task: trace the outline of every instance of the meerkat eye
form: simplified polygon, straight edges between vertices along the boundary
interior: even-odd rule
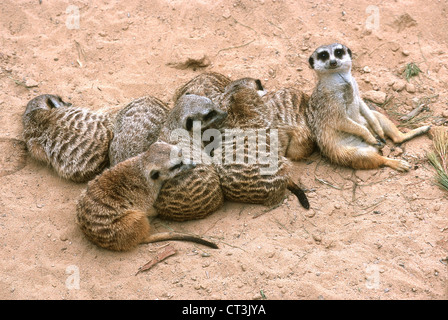
[[[214,110],[213,110],[209,112],[204,116],[203,120],[205,121],[208,121],[212,119],[216,116],[217,112]]]
[[[319,52],[317,56],[319,60],[324,61],[328,60],[329,58],[329,53],[326,51],[321,51],[323,52]]]
[[[258,79],[256,80],[255,81],[257,88],[257,90],[262,91],[264,91],[264,89],[262,85],[260,80]]]
[[[191,131],[193,126],[193,119],[190,117],[188,117],[185,124],[185,127],[187,131]]]
[[[334,54],[336,57],[341,59],[344,54],[345,54],[345,50],[343,49],[336,49]]]
[[[151,179],[156,180],[159,178],[160,174],[161,173],[157,170],[152,170],[150,174]]]
[[[177,164],[173,166],[168,170],[173,171],[179,168],[183,165],[183,162],[182,161]]]

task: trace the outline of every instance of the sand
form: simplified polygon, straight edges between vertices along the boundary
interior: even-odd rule
[[[413,164],[410,173],[398,173],[389,168],[359,171],[332,165],[317,152],[309,159],[294,163],[292,175],[306,186],[312,208],[306,211],[291,194],[280,207],[254,218],[267,208],[260,206],[227,202],[222,209],[203,220],[180,223],[155,220],[156,231],[171,229],[199,234],[218,243],[220,248],[216,250],[189,243],[169,242],[177,253],[136,276],[139,268],[165,249],[163,243],[142,245],[130,252],[118,253],[101,249],[90,243],[75,225],[75,204],[80,193],[86,186],[61,179],[49,168],[31,159],[24,148],[21,117],[29,100],[42,93],[57,94],[77,106],[95,109],[119,107],[143,95],[153,95],[172,105],[172,96],[176,88],[202,71],[216,71],[235,79],[245,76],[258,77],[269,91],[295,85],[310,94],[317,80],[307,61],[313,50],[320,45],[337,41],[348,45],[354,53],[354,74],[363,92],[380,91],[374,97],[392,99],[384,108],[393,119],[415,108],[418,101],[426,101],[428,109],[419,123],[442,127],[448,117],[448,38],[446,34],[448,7],[447,1],[422,2],[415,0],[382,2],[374,7],[370,1],[288,1],[284,0],[186,1],[44,1],[3,0],[0,5],[0,223],[0,299],[7,299],[331,299],[448,299],[448,206],[447,193],[434,184],[434,172],[425,155],[432,147],[431,134],[419,137],[396,148],[389,140],[385,153]],[[167,65],[205,57],[209,64],[206,68],[180,70]],[[403,76],[404,65],[416,62],[423,72],[407,82]]]

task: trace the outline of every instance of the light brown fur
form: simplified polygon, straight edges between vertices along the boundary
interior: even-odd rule
[[[112,250],[121,251],[129,250],[142,243],[167,240],[189,240],[216,247],[211,243],[199,238],[175,233],[151,234],[150,219],[156,217],[157,213],[153,205],[163,184],[177,174],[191,169],[191,165],[186,165],[180,161],[174,165],[170,159],[172,152],[176,152],[177,148],[166,143],[158,142],[150,146],[146,152],[122,162],[104,172],[100,176],[89,182],[87,188],[82,194],[77,203],[77,223],[87,238],[98,246]]]
[[[313,133],[314,138],[322,153],[334,163],[358,169],[374,169],[383,166],[388,166],[399,171],[408,171],[410,166],[405,160],[387,158],[381,155],[378,150],[386,137],[391,138],[394,143],[402,143],[417,136],[428,132],[429,126],[421,127],[402,134],[387,117],[380,113],[369,109],[360,96],[358,86],[355,80],[351,75],[351,50],[339,44],[333,44],[319,47],[310,58],[310,64],[316,70],[319,80],[311,97],[306,113],[307,119]],[[322,52],[328,52],[328,56],[322,56]],[[337,57],[336,50],[343,53]],[[329,63],[334,64],[329,68]]]

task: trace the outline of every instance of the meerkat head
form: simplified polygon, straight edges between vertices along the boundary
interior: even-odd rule
[[[203,131],[209,128],[218,128],[227,117],[227,112],[220,109],[207,97],[187,93],[178,100],[175,107],[173,108],[174,112],[170,113],[177,119],[171,119],[176,123],[177,127],[181,127],[191,133],[193,129],[193,124],[196,120],[201,122],[201,130]]]
[[[224,95],[228,94],[233,91],[237,91],[240,89],[245,88],[255,90],[260,97],[264,96],[267,92],[263,86],[260,80],[254,78],[246,77],[234,81],[229,84],[226,88],[224,94]]]
[[[346,72],[351,70],[352,60],[352,54],[351,50],[347,47],[343,45],[338,43],[333,44],[321,46],[315,50],[309,59],[309,64],[316,72],[321,73],[325,73],[329,74],[331,73]]]
[[[263,104],[262,96],[266,93],[262,85],[260,80],[251,78],[243,78],[232,82],[227,86],[219,101],[221,108],[227,110],[228,113],[228,117],[226,121],[226,125],[232,124],[233,126],[243,122],[248,123],[253,119],[260,116],[258,111],[260,110],[259,106]]]
[[[182,154],[182,149],[177,146],[169,144],[165,142],[155,142],[148,149],[143,156],[144,167],[147,178],[153,182],[151,183],[157,184],[161,186],[164,182],[172,178],[181,172],[195,167],[195,164],[184,158]]]
[[[29,101],[26,108],[25,114],[27,114],[32,111],[38,109],[44,109],[49,110],[51,109],[63,107],[67,107],[73,105],[70,103],[64,102],[61,97],[54,95],[49,94],[45,94],[36,97]]]

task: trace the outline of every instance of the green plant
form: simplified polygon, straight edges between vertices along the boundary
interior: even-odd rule
[[[436,180],[438,185],[442,188],[448,191],[448,167],[447,169],[448,161],[448,131],[441,129],[437,129],[434,134],[433,143],[434,150],[427,155],[430,162],[436,171]]]
[[[409,82],[409,79],[415,76],[418,76],[422,71],[418,66],[418,65],[412,62],[407,64],[404,71],[404,75],[407,81]]]

